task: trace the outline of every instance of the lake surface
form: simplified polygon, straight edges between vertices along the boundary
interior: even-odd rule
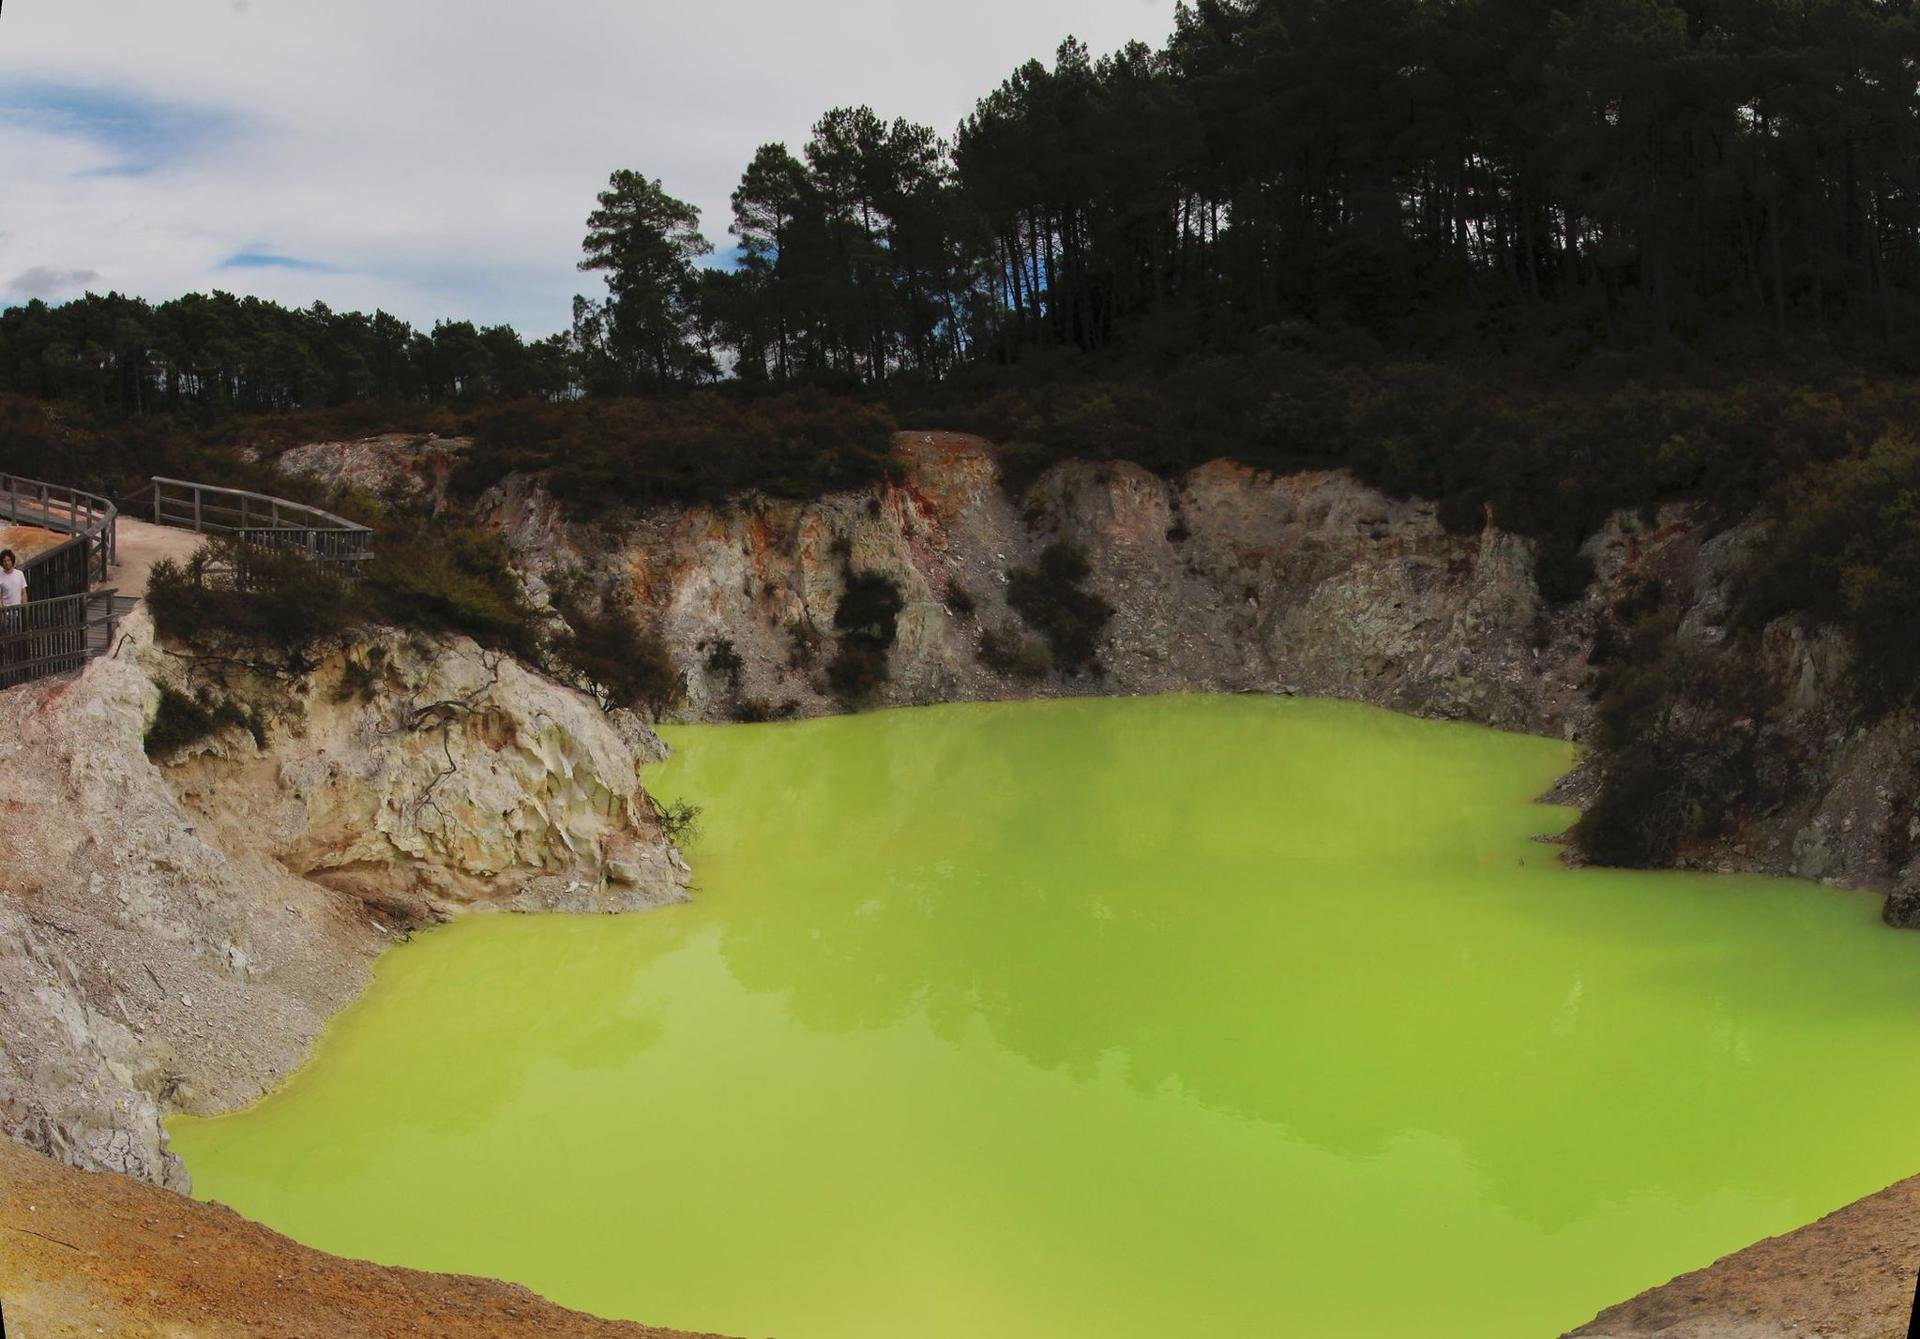
[[[1572,815],[1530,803],[1572,760],[1568,745],[1312,700],[1176,697],[945,707],[789,724],[664,730],[677,756],[647,776],[657,793],[702,804],[695,903],[623,918],[474,916],[394,950],[293,1081],[247,1113],[171,1126],[200,1193],[337,1254],[518,1280],[570,1306],[659,1323],[786,1339],[1128,1336],[1551,1336],[1623,1297],[1920,1170],[1910,1124],[1920,1101],[1920,937],[1883,930],[1873,897],[1755,878],[1566,871],[1534,836]]]

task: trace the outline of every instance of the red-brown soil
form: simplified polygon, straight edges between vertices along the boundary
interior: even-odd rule
[[[126,1339],[384,1338],[388,1336],[485,1336],[503,1339],[567,1336],[583,1339],[665,1339],[681,1332],[595,1318],[556,1306],[522,1287],[485,1279],[419,1272],[342,1259],[303,1247],[218,1205],[204,1204],[112,1173],[83,1173],[0,1139],[0,1309],[7,1339],[108,1335]]]

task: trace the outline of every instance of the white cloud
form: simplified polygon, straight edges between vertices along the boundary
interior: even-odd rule
[[[1171,26],[1172,0],[977,0],[966,7],[887,0],[738,0],[726,6],[608,0],[172,0],[62,0],[15,7],[0,17],[0,91],[26,89],[0,117],[0,274],[96,271],[96,284],[157,298],[216,286],[302,304],[318,297],[337,307],[379,305],[421,323],[443,316],[512,322],[535,335],[564,325],[570,295],[590,282],[573,271],[585,214],[614,167],[640,168],[702,208],[709,237],[726,246],[727,197],[756,145],[780,138],[796,147],[828,106],[863,103],[950,132],[976,99],[1028,57],[1045,56],[1071,31],[1101,52],[1136,37],[1158,44]],[[89,89],[165,111],[164,124],[131,136],[124,120],[18,110],[45,89]],[[327,272],[279,267],[220,270],[222,260],[251,250],[330,266]]]

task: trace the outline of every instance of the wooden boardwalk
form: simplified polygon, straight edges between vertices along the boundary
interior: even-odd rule
[[[164,558],[185,563],[210,535],[230,535],[235,542],[294,552],[353,571],[373,556],[370,529],[320,509],[262,494],[157,477],[127,501],[152,517],[136,521],[107,498],[67,487],[0,473],[0,522],[68,538],[31,551],[19,564],[28,581],[28,604],[0,612],[0,689],[80,668],[90,659],[110,652],[119,620],[138,603],[153,565]]]

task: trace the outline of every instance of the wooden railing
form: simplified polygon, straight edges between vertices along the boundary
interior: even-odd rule
[[[28,603],[0,610],[0,688],[75,669],[111,644],[115,623],[113,591],[93,589],[105,579],[116,554],[117,510],[110,500],[80,490],[0,473],[0,519],[71,536],[64,542],[19,561],[18,568],[27,579]]]
[[[366,527],[320,509],[262,494],[155,476],[147,487],[127,500],[145,510],[150,507],[153,523],[191,529],[203,533],[233,535],[245,542],[285,550],[297,550],[314,559],[343,566],[349,572],[373,556],[373,532]]]
[[[116,625],[114,591],[97,589],[116,558],[118,508],[109,500],[83,491],[0,473],[0,519],[69,535],[69,540],[18,563],[28,582],[28,603],[0,610],[0,689],[76,668],[111,645]],[[156,524],[184,527],[202,533],[234,535],[246,547],[298,552],[351,573],[372,556],[372,532],[366,527],[323,510],[258,493],[157,477],[127,501],[149,509]]]
[[[53,674],[80,669],[89,657],[103,653],[111,644],[116,625],[111,588],[36,600],[0,610],[0,689]]]
[[[65,543],[22,560],[18,567],[27,576],[29,593],[35,599],[84,594],[91,586],[107,579],[109,564],[115,560],[117,508],[106,498],[67,487],[0,473],[0,512],[6,520],[72,536]]]

